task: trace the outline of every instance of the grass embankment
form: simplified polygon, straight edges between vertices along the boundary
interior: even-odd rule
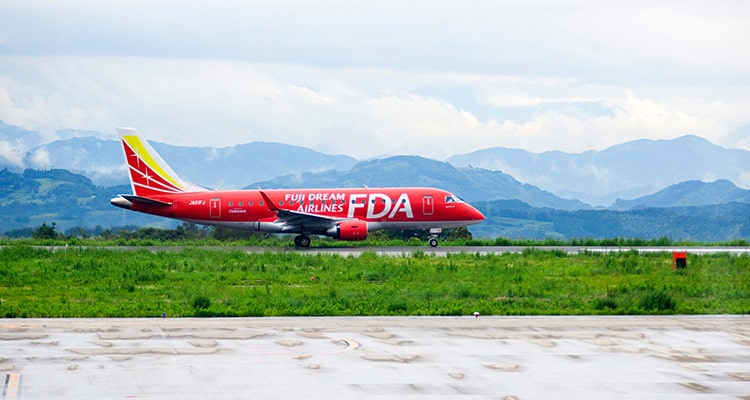
[[[671,253],[649,254],[626,253],[569,255],[558,251],[527,250],[522,254],[487,255],[465,254],[431,257],[418,250],[403,257],[383,257],[368,252],[357,258],[292,252],[252,254],[196,248],[173,252],[127,251],[95,249],[72,249],[53,251],[25,246],[9,246],[0,250],[0,317],[155,317],[165,313],[169,316],[269,316],[292,315],[332,316],[349,315],[468,315],[477,310],[484,315],[597,314],[685,314],[750,313],[750,257],[724,254],[689,256],[687,270],[672,271]]]

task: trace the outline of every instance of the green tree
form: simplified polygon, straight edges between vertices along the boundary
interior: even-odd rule
[[[58,232],[56,232],[56,223],[54,222],[51,223],[51,226],[48,226],[45,221],[39,228],[33,230],[32,234],[32,238],[37,239],[54,239],[60,236]]]

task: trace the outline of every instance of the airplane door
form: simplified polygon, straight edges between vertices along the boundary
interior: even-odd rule
[[[422,207],[424,216],[425,215],[432,215],[434,211],[434,200],[432,196],[430,195],[426,195],[424,196],[423,197],[423,202]]]
[[[213,218],[221,218],[221,203],[219,198],[214,198],[209,200],[210,213],[210,217]]]

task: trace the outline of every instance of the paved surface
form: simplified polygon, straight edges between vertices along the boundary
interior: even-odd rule
[[[427,255],[442,256],[461,253],[486,255],[491,254],[519,253],[533,249],[545,251],[560,251],[573,255],[587,252],[596,253],[611,253],[635,251],[640,253],[671,252],[679,251],[697,255],[723,253],[735,255],[750,255],[750,247],[733,246],[695,247],[654,246],[642,247],[622,247],[600,246],[589,247],[585,246],[544,246],[540,247],[518,246],[440,246],[435,248],[427,247],[366,247],[344,248],[313,248],[301,250],[296,250],[302,253],[327,254],[337,254],[343,256],[358,256],[365,252],[372,252],[380,255],[393,256],[399,256],[410,255],[416,252],[422,252]],[[248,252],[277,251],[296,251],[292,249],[281,250],[277,249],[247,247],[242,249]]]
[[[0,320],[0,373],[4,399],[344,399],[367,398],[390,399],[443,398],[498,399],[750,399],[750,316],[606,317],[465,317],[343,318],[132,319],[38,319]]]
[[[238,250],[250,253],[277,252],[294,252],[302,254],[334,254],[342,256],[358,256],[365,252],[369,252],[387,256],[408,256],[420,251],[426,255],[443,256],[461,253],[488,255],[487,254],[521,253],[526,250],[535,249],[546,251],[561,251],[572,255],[586,252],[599,253],[610,253],[636,251],[640,253],[667,252],[679,251],[697,255],[723,253],[735,255],[750,255],[750,246],[717,246],[701,247],[697,246],[689,247],[663,246],[622,247],[606,246],[542,246],[538,247],[522,246],[439,246],[435,248],[428,247],[400,246],[376,247],[314,247],[306,249],[297,249],[289,247],[256,247],[224,246],[200,246],[196,248],[226,251]],[[155,252],[170,251],[182,251],[186,246],[82,246],[82,248],[102,248],[121,251],[135,251],[145,249]],[[69,246],[40,246],[55,251],[69,249]]]

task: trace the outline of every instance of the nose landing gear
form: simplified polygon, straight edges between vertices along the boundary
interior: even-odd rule
[[[440,228],[431,228],[429,231],[429,236],[430,234],[428,241],[429,245],[434,248],[438,246],[438,238],[441,233],[442,233],[442,229]]]

